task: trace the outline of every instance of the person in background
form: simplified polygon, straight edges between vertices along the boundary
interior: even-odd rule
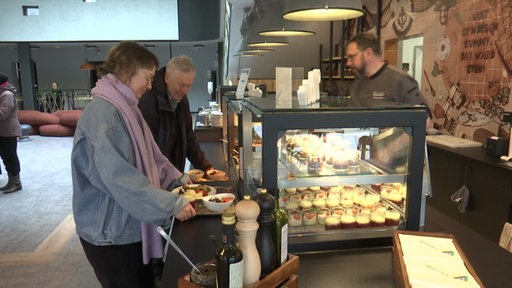
[[[372,33],[368,32],[364,32],[354,36],[350,39],[346,48],[346,64],[356,73],[356,78],[350,89],[350,94],[356,103],[363,105],[371,105],[375,100],[382,101],[391,101],[425,106],[429,115],[427,122],[427,128],[431,126],[431,113],[426,101],[419,89],[417,81],[410,75],[386,63],[381,57],[381,47],[379,39]]]
[[[71,160],[73,187],[73,212],[76,225],[76,230],[85,253],[102,287],[145,288],[154,287],[152,274],[148,259],[163,257],[163,240],[156,230],[156,225],[166,228],[170,228],[173,217],[185,222],[197,213],[183,196],[168,192],[176,186],[191,183],[187,175],[176,169],[160,151],[137,106],[140,97],[151,88],[152,82],[158,63],[157,58],[146,48],[132,41],[123,41],[112,47],[107,56],[105,63],[98,70],[100,77],[92,91],[92,100],[83,111],[77,125],[72,148]]]
[[[64,108],[64,102],[63,93],[58,84],[59,83],[54,82],[52,83],[51,84],[51,98],[48,100],[51,101],[51,105],[53,112],[57,110],[63,110]]]
[[[159,70],[156,74],[152,85],[152,89],[143,95],[138,104],[143,116],[151,130],[154,138],[163,154],[170,160],[179,171],[184,172],[187,158],[195,168],[207,171],[214,168],[206,157],[197,140],[192,125],[192,117],[189,102],[187,95],[195,79],[195,69],[192,61],[189,57],[183,55],[172,58],[166,66]],[[153,272],[156,279],[160,278],[163,270],[164,263],[162,259],[152,259]]]
[[[17,145],[18,137],[21,136],[21,128],[17,113],[16,87],[12,84],[8,82],[8,76],[0,71],[0,156],[5,166],[5,169],[8,174],[8,183],[0,188],[0,190],[5,194],[12,193],[21,190],[22,186],[20,178],[20,162],[17,153]]]
[[[183,173],[187,158],[195,168],[207,171],[214,168],[206,157],[197,140],[193,128],[192,117],[189,102],[187,95],[194,81],[196,72],[191,59],[184,55],[172,58],[165,67],[161,69],[156,73],[152,89],[143,95],[139,102],[139,107],[151,130],[156,141],[162,152],[175,166],[179,170]]]

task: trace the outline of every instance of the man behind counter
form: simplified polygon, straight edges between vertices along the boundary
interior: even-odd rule
[[[410,75],[386,63],[381,57],[381,48],[379,39],[372,33],[368,32],[364,32],[354,36],[350,39],[346,48],[346,63],[356,74],[356,79],[350,89],[350,94],[356,102],[362,105],[370,105],[374,100],[381,101],[390,101],[425,106],[430,117],[432,116],[425,99],[419,89],[417,81]],[[429,119],[427,122],[427,128],[431,125]]]
[[[206,171],[214,168],[205,156],[196,138],[192,125],[192,118],[187,93],[190,89],[195,79],[195,70],[191,58],[181,55],[171,59],[164,68],[160,69],[156,74],[153,82],[152,89],[144,94],[140,100],[138,106],[151,130],[156,141],[161,151],[179,171],[183,172],[187,158],[195,168]]]

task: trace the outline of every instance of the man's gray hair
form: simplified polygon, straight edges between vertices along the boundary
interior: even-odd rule
[[[195,69],[191,58],[185,55],[180,55],[170,59],[166,66],[166,71],[179,71],[185,73],[194,72],[195,74]]]

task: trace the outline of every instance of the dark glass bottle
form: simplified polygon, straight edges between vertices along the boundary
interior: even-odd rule
[[[217,282],[217,288],[243,288],[243,257],[242,253],[234,243],[235,217],[235,215],[231,213],[227,213],[222,215],[223,233],[223,246],[217,251],[215,259],[216,259],[217,277],[216,284]]]
[[[273,213],[275,220],[275,224],[272,230],[272,235],[274,242],[276,250],[276,267],[279,267],[287,261],[288,253],[288,218],[287,214],[284,210],[280,208],[279,203],[278,190],[275,190],[275,207]]]
[[[261,266],[261,274],[260,279],[263,278],[272,272],[276,267],[276,251],[273,238],[272,237],[272,230],[275,224],[275,220],[273,215],[274,205],[274,197],[266,191],[263,187],[258,194],[253,198],[258,204],[260,208],[260,213],[257,219],[259,226],[256,238],[256,246],[260,256]]]

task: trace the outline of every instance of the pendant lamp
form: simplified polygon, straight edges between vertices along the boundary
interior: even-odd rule
[[[283,13],[282,17],[285,19],[295,21],[332,21],[345,20],[359,17],[363,15],[362,3],[361,0],[289,0],[285,0]]]
[[[259,35],[257,31],[254,30],[256,29],[249,29],[245,37],[246,39],[246,44],[248,47],[255,48],[267,48],[287,46],[290,45],[286,38],[282,37],[271,37],[263,36]]]
[[[252,47],[248,45],[250,40],[250,34],[254,35],[252,34],[254,33],[248,32],[237,45],[235,51],[239,54],[265,54],[271,52],[275,51],[274,50],[273,48],[265,47],[266,48],[258,47]]]
[[[273,5],[268,7],[268,8],[263,15],[257,28],[258,34],[262,36],[277,37],[289,37],[308,36],[312,36],[317,33],[312,30],[317,23],[310,22],[306,22],[290,21],[282,18],[283,11],[284,7],[284,1],[276,1]]]
[[[96,69],[95,66],[88,61],[87,53],[87,49],[89,48],[93,48],[97,47],[95,46],[84,45],[85,49],[85,63],[81,64],[80,66],[80,70],[94,70]]]

